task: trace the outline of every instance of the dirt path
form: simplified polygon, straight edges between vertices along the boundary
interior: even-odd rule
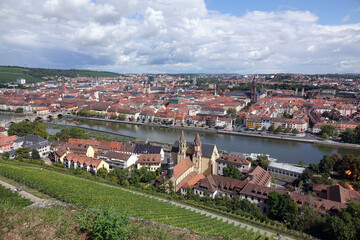
[[[27,207],[32,208],[42,208],[49,207],[53,205],[64,205],[62,206],[69,205],[60,201],[54,200],[52,200],[42,199],[27,192],[23,190],[20,191],[16,193],[20,194],[19,195],[33,202],[33,204]],[[8,183],[1,180],[0,179],[0,184],[6,188],[7,188],[13,191],[16,187]]]

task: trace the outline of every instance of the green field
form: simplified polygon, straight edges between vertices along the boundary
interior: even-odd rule
[[[17,193],[13,193],[10,189],[6,188],[1,185],[0,186],[0,205],[7,204],[9,204],[15,206],[24,207],[30,205],[32,202],[30,200],[23,198],[19,195]]]
[[[56,69],[34,68],[11,67],[9,66],[0,66],[0,83],[16,82],[17,78],[22,78],[26,79],[27,83],[37,82],[44,81],[43,77],[56,77],[60,76],[69,77],[75,77],[79,76],[84,77],[116,77],[120,75],[115,73],[109,72],[100,71],[80,70],[72,69],[68,70]]]
[[[255,233],[251,230],[247,230],[238,226],[197,213],[174,205],[145,196],[129,192],[117,187],[106,185],[69,175],[66,175],[51,171],[32,167],[18,166],[0,163],[0,175],[13,179],[20,183],[39,190],[53,197],[63,201],[72,203],[78,206],[91,207],[101,206],[104,207],[114,207],[122,211],[127,211],[133,217],[152,221],[213,235],[226,236],[239,239],[266,239],[266,236],[259,233]]]

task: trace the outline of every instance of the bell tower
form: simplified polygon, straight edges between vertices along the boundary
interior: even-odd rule
[[[199,134],[197,132],[194,142],[194,149],[193,162],[195,169],[193,169],[199,173],[201,172],[201,168],[202,154],[201,142]]]
[[[184,132],[182,130],[181,136],[179,142],[179,150],[177,158],[177,164],[186,158],[186,141],[184,136]]]

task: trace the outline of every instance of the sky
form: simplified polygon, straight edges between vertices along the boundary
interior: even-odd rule
[[[102,70],[123,73],[235,73],[244,74],[267,73],[360,73],[360,0],[197,0],[15,0],[0,0],[0,65],[70,69],[81,69]]]

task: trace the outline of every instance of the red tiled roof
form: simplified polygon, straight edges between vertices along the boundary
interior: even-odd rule
[[[190,159],[189,156],[182,161],[176,165],[175,166],[173,172],[174,172],[174,176],[176,179],[178,178],[189,169],[193,166],[193,164]]]

